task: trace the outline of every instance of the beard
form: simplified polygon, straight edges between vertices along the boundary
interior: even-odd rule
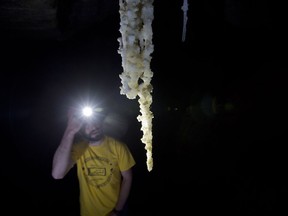
[[[101,140],[104,136],[104,134],[102,130],[98,131],[92,131],[88,134],[84,134],[84,138],[89,141],[92,142],[96,142]]]

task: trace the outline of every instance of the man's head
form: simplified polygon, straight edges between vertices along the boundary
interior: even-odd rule
[[[103,138],[104,134],[103,127],[103,120],[94,120],[92,121],[88,121],[84,123],[82,130],[82,134],[84,138],[91,142],[94,142],[99,141]]]
[[[98,108],[90,109],[86,107],[85,108],[84,107],[82,111],[83,128],[82,126],[81,132],[82,136],[89,141],[92,142],[98,141],[102,139],[104,135],[103,127],[106,114],[105,110],[102,108]]]

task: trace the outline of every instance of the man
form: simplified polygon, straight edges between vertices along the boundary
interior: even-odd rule
[[[80,117],[75,110],[68,111],[68,123],[59,146],[55,152],[53,160],[52,173],[53,178],[58,179],[62,179],[75,164],[77,164],[77,173],[80,189],[80,210],[81,216],[122,216],[130,192],[132,181],[132,168],[135,164],[134,158],[128,148],[125,144],[111,137],[105,135],[103,131],[103,126],[105,115],[99,114],[102,112],[97,113],[92,117],[88,118]]]

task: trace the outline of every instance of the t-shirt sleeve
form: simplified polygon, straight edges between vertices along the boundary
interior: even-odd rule
[[[132,154],[130,150],[126,144],[121,143],[119,146],[120,146],[119,151],[119,167],[120,171],[124,171],[129,169],[135,165],[136,163]]]
[[[78,160],[88,147],[88,144],[85,142],[76,142],[78,143],[74,143],[72,147],[71,153],[71,157],[74,162],[76,162]]]

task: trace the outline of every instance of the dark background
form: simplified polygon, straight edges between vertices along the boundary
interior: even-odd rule
[[[151,68],[154,74],[152,81],[153,88],[153,150],[154,166],[151,172],[147,171],[145,150],[141,138],[140,124],[136,118],[139,113],[138,102],[120,94],[121,57],[118,53],[119,24],[118,1],[96,0],[78,0],[14,1],[2,0],[0,4],[1,78],[1,123],[2,127],[1,156],[1,183],[2,205],[11,215],[17,212],[32,215],[78,215],[78,185],[74,168],[63,180],[54,180],[51,176],[52,157],[59,143],[66,124],[66,109],[71,104],[81,102],[89,95],[107,99],[113,104],[111,111],[113,123],[109,132],[127,143],[134,155],[137,164],[134,170],[134,181],[129,203],[131,216],[168,214],[181,215],[206,215],[210,214],[241,215],[280,215],[275,212],[287,211],[287,177],[286,136],[287,112],[286,105],[287,42],[285,6],[272,1],[240,0],[204,0],[188,1],[189,5],[186,40],[181,42],[183,21],[182,0],[166,1],[154,0],[153,36],[154,50],[152,55]]]

